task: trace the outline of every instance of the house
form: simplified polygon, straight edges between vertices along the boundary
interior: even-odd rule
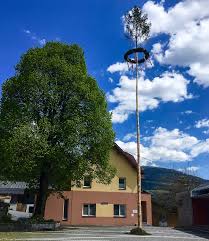
[[[20,218],[28,218],[32,216],[34,209],[34,194],[29,192],[27,189],[27,184],[24,182],[20,182],[12,183],[14,182],[9,182],[3,183],[5,182],[0,182],[0,202],[8,203],[9,205],[9,213],[10,213],[13,220],[16,220]]]
[[[117,172],[110,185],[98,183],[94,180],[91,180],[87,178],[84,179],[82,187],[74,187],[70,190],[66,190],[63,194],[64,199],[55,193],[49,196],[46,203],[45,216],[46,219],[53,219],[60,222],[64,225],[102,225],[106,226],[129,225],[135,225],[137,222],[137,164],[133,156],[123,151],[119,146],[115,145],[110,155],[110,163],[117,168]],[[142,192],[142,210],[143,222],[152,225],[152,218],[151,195],[146,192]]]
[[[190,192],[186,192],[178,193],[176,199],[177,199],[178,211],[178,225],[181,226],[195,226],[204,225],[208,227],[209,225],[209,184],[207,183],[199,186],[194,189]]]

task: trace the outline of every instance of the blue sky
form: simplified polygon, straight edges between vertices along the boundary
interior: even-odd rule
[[[142,66],[140,82],[140,106],[141,112],[140,117],[142,141],[142,164],[186,170],[190,172],[209,179],[209,110],[208,106],[209,100],[209,32],[209,12],[206,0],[164,1],[151,1],[91,0],[81,1],[55,0],[17,1],[7,0],[0,3],[0,84],[14,74],[14,67],[22,54],[30,48],[36,46],[42,47],[47,41],[60,41],[70,44],[75,42],[83,48],[89,73],[97,79],[99,85],[107,95],[109,110],[113,112],[113,126],[116,133],[116,141],[124,149],[135,155],[135,143],[134,87],[135,81],[123,60],[124,52],[133,47],[131,42],[125,38],[121,18],[123,14],[135,5],[141,6],[147,14],[152,24],[150,39],[144,45],[151,53],[152,66]]]

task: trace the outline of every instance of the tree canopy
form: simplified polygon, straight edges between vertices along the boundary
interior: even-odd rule
[[[102,183],[109,183],[113,177],[115,172],[114,168],[110,166],[108,160],[110,151],[113,146],[114,137],[114,133],[112,129],[111,116],[107,110],[107,106],[104,93],[99,88],[95,79],[88,75],[83,52],[79,46],[75,45],[69,45],[56,42],[49,42],[42,48],[33,48],[27,51],[21,58],[19,62],[16,66],[16,71],[14,76],[4,82],[2,89],[2,95],[0,105],[0,176],[1,180],[20,181],[24,181],[28,183],[29,187],[37,189],[38,196],[37,201],[37,213],[43,216],[46,198],[45,193],[51,191],[60,191],[70,189],[70,183],[80,182],[86,174]]]
[[[125,35],[132,40],[133,40],[137,47],[138,44],[144,41],[149,37],[151,25],[151,22],[149,22],[147,14],[143,12],[141,8],[137,6],[135,6],[130,10],[123,16],[123,20],[124,26]]]

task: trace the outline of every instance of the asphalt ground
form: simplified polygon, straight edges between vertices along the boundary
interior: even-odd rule
[[[11,232],[5,233],[0,233],[0,240],[8,241],[13,240],[44,241],[50,241],[57,240],[61,241],[61,240],[65,241],[69,240],[70,241],[81,241],[79,240],[88,241],[96,241],[100,240],[105,241],[134,241],[138,240],[143,241],[193,241],[201,240],[199,241],[209,240],[209,236],[206,236],[206,234],[188,232],[177,230],[171,228],[151,227],[145,227],[145,230],[152,235],[146,236],[137,236],[128,234],[130,227],[80,227],[78,228],[66,228],[60,231],[50,232],[29,232],[9,233]]]

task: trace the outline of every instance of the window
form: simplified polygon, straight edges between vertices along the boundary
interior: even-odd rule
[[[91,188],[91,178],[89,177],[85,177],[84,179],[83,188]]]
[[[34,206],[29,206],[28,212],[31,213],[35,212],[34,211]]]
[[[117,217],[125,217],[126,215],[126,205],[120,204],[115,204],[114,207],[114,216]]]
[[[63,208],[63,220],[68,220],[68,211],[69,203],[69,199],[64,199]]]
[[[83,211],[82,216],[96,216],[96,204],[84,204],[83,207]]]
[[[124,190],[126,189],[126,178],[119,178],[119,189]]]

